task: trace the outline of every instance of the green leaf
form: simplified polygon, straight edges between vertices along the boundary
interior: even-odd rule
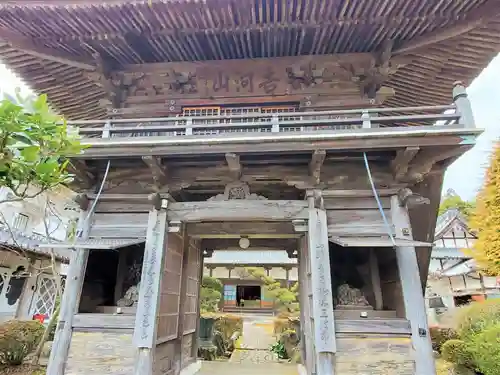
[[[30,146],[22,149],[20,153],[24,160],[28,162],[35,162],[39,157],[39,152],[40,148],[37,146]]]

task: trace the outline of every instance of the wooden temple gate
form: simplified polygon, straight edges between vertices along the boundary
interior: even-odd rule
[[[382,237],[387,230],[373,198],[366,191],[348,192],[309,190],[304,201],[292,200],[288,201],[240,199],[200,202],[170,202],[168,195],[154,194],[149,197],[143,196],[108,195],[78,198],[82,209],[82,235],[76,245],[64,298],[62,312],[48,370],[50,374],[67,374],[67,362],[74,371],[71,346],[78,346],[79,334],[91,332],[133,334],[133,340],[119,345],[128,345],[133,357],[121,365],[133,374],[190,374],[200,369],[200,363],[196,361],[199,313],[198,298],[205,251],[202,247],[203,233],[220,233],[236,235],[258,233],[261,224],[265,224],[277,238],[294,238],[296,242],[296,255],[299,259],[300,299],[303,370],[305,374],[322,374],[342,373],[359,362],[358,372],[364,366],[393,366],[401,374],[413,374],[415,363],[420,374],[433,372],[432,353],[415,248],[430,244],[413,241],[405,197],[395,191],[381,191],[381,201],[393,231],[391,235],[395,245],[394,255],[397,261],[396,280],[392,280],[394,288],[382,285],[378,262],[383,259],[382,253],[370,258],[370,274],[377,310],[360,319],[359,310],[340,312],[333,303],[329,241],[349,246],[371,246],[372,250],[393,248],[390,236]],[[89,314],[78,313],[78,297],[81,292],[89,251],[84,237],[99,236],[110,229],[114,230],[116,239],[145,235],[145,247],[136,316]],[[383,304],[394,309],[395,315],[383,315],[381,296],[390,300]],[[364,353],[364,360],[352,358],[352,352]],[[368,226],[367,236],[359,237],[362,226]],[[85,220],[95,203],[95,212],[91,220]],[[227,231],[227,224],[233,225],[233,230]],[[100,341],[111,336],[99,336]],[[89,335],[83,340],[93,340]]]
[[[47,375],[94,373],[147,375],[190,374],[197,370],[198,296],[204,256],[244,235],[258,248],[271,243],[299,259],[303,373],[309,375],[379,373],[406,375],[433,375],[435,371],[423,298],[443,176],[448,165],[473,146],[478,133],[465,87],[500,50],[499,2],[495,0],[434,1],[389,0],[382,8],[377,0],[280,1],[276,0],[220,1],[104,1],[87,3],[67,0],[16,1],[1,4],[0,58],[38,92],[47,93],[50,103],[78,129],[87,148],[73,159],[74,189],[84,194],[79,201],[82,209],[78,241],[60,245],[74,249]],[[133,276],[125,284],[123,271],[129,260]],[[96,297],[95,290],[114,284]]]

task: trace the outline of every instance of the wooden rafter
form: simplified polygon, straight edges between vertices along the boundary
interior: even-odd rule
[[[232,176],[235,180],[238,180],[241,176],[242,172],[242,168],[239,155],[232,153],[226,153],[225,156],[228,167]]]
[[[422,48],[428,47],[430,45],[442,42],[446,40],[460,36],[480,26],[486,22],[497,17],[500,13],[500,11],[497,0],[490,0],[480,7],[470,12],[464,20],[457,24],[450,27],[441,28],[418,37],[404,43],[393,51],[393,55],[396,55],[412,53]]]
[[[85,70],[95,70],[96,66],[90,62],[83,58],[75,56],[56,50],[56,49],[35,45],[30,39],[3,29],[0,32],[0,40],[4,41],[12,47],[32,56],[45,60],[56,62]]]

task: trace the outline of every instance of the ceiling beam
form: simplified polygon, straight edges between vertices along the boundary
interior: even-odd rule
[[[405,175],[408,170],[409,164],[421,148],[417,147],[408,147],[403,150],[398,150],[396,156],[392,162],[391,166],[396,181],[401,181]]]
[[[251,238],[279,238],[284,237],[292,238],[299,235],[294,230],[291,222],[206,222],[204,223],[187,224],[187,231],[188,235],[194,238],[240,238],[242,235]]]
[[[321,168],[325,160],[326,156],[326,151],[324,150],[315,150],[312,155],[309,165],[309,172],[310,176],[314,178],[316,184],[319,184],[321,179]]]
[[[490,0],[483,5],[473,10],[461,21],[458,24],[450,26],[446,26],[405,42],[393,51],[391,55],[409,54],[433,44],[439,43],[449,39],[454,38],[469,32],[474,29],[481,26],[490,20],[496,18],[500,13],[500,9],[498,5],[498,0]]]
[[[242,172],[242,167],[240,161],[240,156],[236,154],[232,153],[226,153],[225,156],[228,167],[232,177],[236,180],[239,180],[241,176]]]
[[[96,69],[96,66],[89,61],[83,58],[59,51],[55,49],[36,45],[28,38],[18,34],[2,29],[0,32],[0,40],[2,40],[13,48],[32,56],[49,61],[56,62],[77,68],[92,71]]]
[[[297,239],[250,239],[250,245],[249,249],[256,250],[297,250]],[[239,245],[239,238],[229,239],[222,239],[203,239],[201,246],[203,249],[214,250],[238,250],[245,251],[248,249],[242,249]]]

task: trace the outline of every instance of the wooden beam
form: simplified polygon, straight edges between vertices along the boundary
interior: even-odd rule
[[[73,159],[68,165],[67,169],[69,173],[75,175],[75,181],[79,186],[80,189],[90,189],[94,187],[96,183],[96,178],[95,173],[91,172],[87,164],[84,160]]]
[[[297,234],[294,230],[291,222],[243,222],[225,221],[227,222],[195,223],[188,224],[187,229],[188,235],[194,238],[239,238],[243,235],[252,238],[282,238],[285,236],[291,236],[295,237]]]
[[[65,366],[69,353],[72,335],[72,329],[74,317],[78,310],[81,292],[82,291],[86,267],[89,253],[89,249],[77,249],[72,252],[67,280],[63,295],[61,301],[61,308],[53,345],[50,356],[47,368],[47,372],[54,375],[64,375],[65,371]],[[80,214],[78,229],[79,239],[87,239],[90,227],[90,221],[87,220],[88,212],[82,210]]]
[[[285,250],[289,249],[293,250],[297,250],[297,243],[296,239],[250,239],[250,244],[253,250],[257,250],[261,249],[272,250],[270,249],[279,250]],[[210,250],[239,250],[246,251],[249,249],[242,249],[239,245],[239,238],[232,239],[202,239],[202,248]]]
[[[13,48],[37,58],[59,63],[81,69],[91,71],[95,70],[96,66],[86,59],[78,56],[74,56],[67,53],[61,52],[55,49],[35,44],[32,40],[23,36],[4,29],[0,30],[0,39],[4,41]]]
[[[156,186],[160,187],[164,185],[167,181],[167,169],[162,163],[160,157],[152,156],[143,156],[142,159],[145,163],[150,169],[152,173],[154,182]]]
[[[236,154],[232,153],[226,153],[225,155],[226,161],[232,177],[236,180],[239,180],[241,176],[242,172],[242,167],[240,161],[240,156]]]
[[[325,160],[326,156],[326,151],[324,150],[315,150],[312,155],[311,160],[309,164],[309,170],[310,176],[314,178],[316,184],[319,184],[321,179],[321,168]]]
[[[416,146],[412,147],[408,147],[403,150],[398,150],[395,159],[392,161],[391,165],[395,179],[396,181],[400,181],[404,176],[408,170],[409,164],[418,152],[420,148]]]
[[[381,283],[379,269],[379,264],[377,255],[374,248],[370,248],[369,265],[370,263],[370,274],[375,302],[375,310],[379,311],[383,309],[383,296],[381,287]]]
[[[288,200],[231,200],[229,201],[217,201],[195,202],[173,203],[169,204],[168,217],[169,220],[176,220],[184,222],[209,221],[223,221],[227,220],[242,221],[289,221],[295,219],[308,219],[307,202],[302,201]]]
[[[433,351],[426,312],[425,300],[421,285],[419,267],[417,260],[417,256],[415,247],[407,246],[397,246],[395,250],[405,309],[406,317],[410,322],[413,347],[415,352],[414,357],[416,368],[415,375],[422,375],[435,374],[436,370],[435,368]],[[413,239],[408,211],[406,207],[401,207],[397,196],[391,197],[391,215],[393,224],[396,230],[396,237],[411,240]]]
[[[459,23],[452,26],[447,25],[432,32],[428,33],[404,43],[393,51],[393,55],[409,54],[417,52],[421,49],[440,42],[463,35],[478,27],[482,26],[490,20],[495,19],[500,13],[497,1],[495,0],[489,0],[483,5],[473,10]]]

